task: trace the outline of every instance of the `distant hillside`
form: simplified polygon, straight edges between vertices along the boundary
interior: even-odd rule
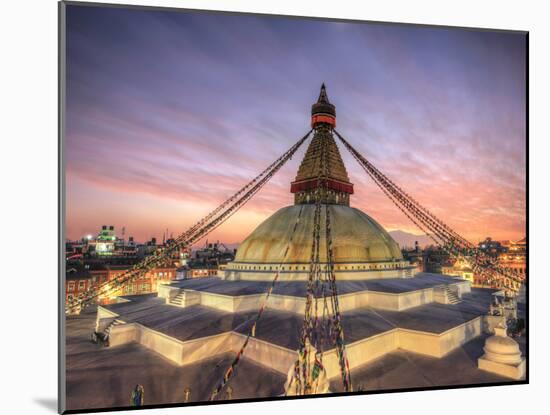
[[[403,231],[398,230],[388,232],[394,238],[401,248],[413,248],[415,244],[415,241],[417,241],[421,248],[433,244],[433,241],[426,235],[417,235]]]

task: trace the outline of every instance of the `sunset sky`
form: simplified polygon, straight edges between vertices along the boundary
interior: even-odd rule
[[[67,106],[66,130],[67,238],[74,239],[97,232],[102,224],[126,228],[126,236],[132,235],[139,241],[161,237],[165,228],[177,235],[206,214],[265,168],[309,130],[310,106],[317,98],[322,81],[326,83],[330,101],[336,105],[338,129],[365,157],[455,230],[474,242],[486,237],[517,240],[525,236],[526,194],[525,38],[523,34],[392,25],[326,22],[302,19],[96,7],[68,5]],[[289,190],[304,151],[305,146],[250,203],[207,238],[232,243],[240,242],[263,220],[280,208],[294,202]],[[350,205],[360,208],[388,229],[421,233],[381,192],[343,147],[339,146],[355,190]]]

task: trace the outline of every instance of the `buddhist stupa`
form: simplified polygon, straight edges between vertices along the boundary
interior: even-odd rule
[[[336,125],[335,105],[331,104],[323,83],[317,102],[312,105],[311,122],[314,134],[290,189],[294,196],[294,205],[282,208],[258,226],[243,242],[237,251],[235,261],[228,265],[225,275],[227,279],[269,281],[279,272],[279,280],[304,281],[308,278],[311,254],[315,205],[314,192],[320,187],[322,192],[321,200],[325,209],[329,209],[332,220],[332,239],[336,277],[339,281],[402,277],[411,275],[411,266],[403,259],[398,245],[379,223],[359,209],[350,207],[350,198],[353,193],[353,187],[331,131]],[[327,145],[329,161],[326,174],[318,177],[321,161],[321,147]],[[327,263],[324,233],[325,225],[325,215],[321,215],[321,262]]]

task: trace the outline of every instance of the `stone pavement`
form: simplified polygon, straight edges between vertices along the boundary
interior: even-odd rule
[[[137,344],[132,344],[119,347],[107,348],[95,345],[89,340],[94,327],[96,311],[91,308],[80,316],[67,318],[67,406],[69,410],[128,406],[130,401],[130,392],[137,382],[145,387],[145,404],[183,403],[184,399],[184,391],[188,386],[191,390],[191,400],[208,400],[210,393],[222,378],[224,372],[231,363],[233,356],[228,354],[207,360],[195,365],[180,367],[174,365],[159,355]],[[243,359],[238,366],[230,385],[233,390],[233,399],[257,398],[277,395],[282,392],[285,379],[278,373]]]

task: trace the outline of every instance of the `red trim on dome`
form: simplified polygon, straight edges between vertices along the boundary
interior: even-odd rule
[[[310,179],[302,181],[291,183],[291,193],[295,193],[303,191],[311,190],[317,188],[321,185],[325,185],[325,181],[328,188],[336,191],[350,194],[354,194],[353,184],[347,182],[343,182],[332,179]]]
[[[334,129],[336,126],[336,119],[334,116],[327,114],[316,114],[312,116],[311,121],[311,127],[315,127],[316,124],[321,123],[325,123],[330,124]]]

